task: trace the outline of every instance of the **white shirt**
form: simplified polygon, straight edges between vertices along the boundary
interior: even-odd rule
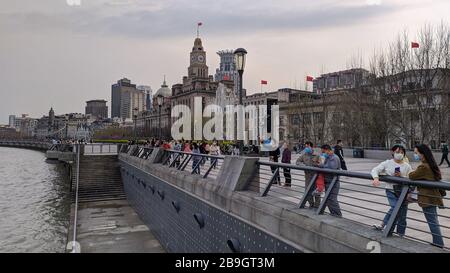
[[[395,174],[395,168],[396,168],[400,167],[400,171],[401,177],[408,177],[409,173],[412,171],[412,167],[407,163],[403,162],[399,164],[394,161],[394,159],[384,161],[377,166],[371,171],[371,174],[374,179],[379,177],[380,174],[386,174],[384,175],[394,176]],[[393,184],[389,183],[385,183],[385,188],[388,189],[393,189]]]

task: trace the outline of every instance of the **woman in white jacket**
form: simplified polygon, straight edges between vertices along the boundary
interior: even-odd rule
[[[411,166],[407,163],[405,159],[406,151],[404,147],[400,145],[394,145],[391,150],[393,158],[389,160],[383,162],[377,166],[372,170],[371,174],[373,178],[373,185],[377,187],[380,186],[379,175],[383,173],[390,176],[407,177],[412,170]],[[383,230],[387,224],[396,205],[398,201],[399,197],[399,191],[394,188],[394,184],[389,183],[385,183],[386,195],[389,203],[390,209],[386,214],[380,226],[374,225],[377,230]],[[407,224],[406,220],[408,207],[406,201],[402,206],[399,212],[397,222],[395,223],[396,227],[396,231],[399,236],[404,236]]]

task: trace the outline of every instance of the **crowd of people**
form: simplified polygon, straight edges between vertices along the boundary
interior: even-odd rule
[[[405,147],[401,145],[395,145],[390,149],[392,157],[374,167],[371,172],[373,187],[381,187],[380,175],[385,175],[408,178],[412,180],[431,181],[441,181],[442,177],[441,172],[429,146],[423,144],[415,146],[414,153],[414,160],[420,163],[416,170],[413,169],[407,156]],[[292,149],[289,143],[285,143],[268,152],[269,161],[287,164],[292,164],[292,150],[301,151],[298,158],[293,164],[304,166],[334,170],[347,170],[347,165],[344,156],[342,141],[338,140],[334,147],[326,144],[320,146],[320,152],[316,153],[313,142],[307,141]],[[407,218],[408,204],[415,202],[421,207],[432,235],[433,241],[432,245],[439,247],[445,247],[439,223],[437,209],[444,207],[443,198],[446,193],[442,190],[425,187],[410,187],[407,192],[407,197],[403,202],[394,225],[399,236],[404,236],[407,226]],[[314,170],[305,170],[305,189],[312,183],[316,183],[311,187],[313,191],[307,196],[306,201],[310,208],[317,209],[321,203],[323,193],[333,185],[325,205],[333,216],[342,217],[342,212],[338,199],[340,188],[339,176],[329,173],[321,173]],[[167,150],[173,150],[202,155],[220,155],[224,154],[239,155],[239,149],[237,145],[227,146],[221,145],[216,141],[211,142],[201,141],[197,142],[185,141],[168,141],[152,139],[145,142],[145,147],[161,147]],[[400,196],[404,187],[398,184],[384,183],[385,192],[389,207],[382,222],[378,225],[373,225],[374,229],[384,231],[394,210],[400,200]],[[292,186],[291,168],[284,164],[280,168],[275,165],[270,167],[274,176],[272,183],[287,188]],[[193,171],[198,172],[194,167],[205,162],[203,162],[207,157],[193,156]],[[444,147],[441,163],[448,159],[448,147]],[[281,180],[282,173],[284,178],[284,184]]]
[[[147,140],[143,143],[144,147],[151,148],[161,147],[166,150],[172,150],[181,151],[189,153],[194,153],[198,151],[199,154],[212,155],[218,156],[219,155],[239,155],[240,153],[238,146],[235,144],[220,144],[216,141],[187,141],[183,140],[179,141],[175,140],[168,141],[155,138]],[[130,140],[129,143],[131,145],[136,144],[134,140]]]
[[[408,178],[412,180],[430,181],[432,182],[441,181],[442,175],[431,150],[428,145],[422,144],[416,146],[414,150],[414,160],[420,163],[416,170],[411,167],[410,162],[407,156],[405,147],[401,145],[394,145],[391,149],[392,158],[381,163],[372,169],[371,174],[373,178],[373,186],[377,187],[381,186],[380,177],[381,174],[392,176]],[[407,218],[408,204],[413,203],[418,203],[423,212],[431,233],[433,240],[432,245],[442,248],[444,247],[444,243],[439,223],[437,210],[444,207],[443,198],[446,194],[445,190],[440,190],[435,188],[423,187],[410,187],[406,190],[406,198],[400,206],[400,210],[394,225],[396,232],[400,237],[404,236],[407,226]],[[347,170],[342,148],[342,142],[339,140],[333,150],[330,145],[321,145],[321,154],[315,154],[312,142],[305,142],[303,150],[296,162],[299,165],[337,170]],[[400,200],[403,185],[389,183],[385,183],[385,191],[387,200],[389,205],[389,209],[380,225],[374,225],[374,229],[382,231],[386,228],[388,222],[395,208]],[[326,204],[332,216],[342,217],[342,213],[337,199],[340,187],[339,180],[339,175],[333,186]],[[336,176],[332,174],[320,174],[316,181],[316,188],[319,188],[321,177],[323,175],[324,190],[327,190]],[[310,208],[317,208],[321,202],[320,193],[323,189],[317,195],[317,189],[307,198]],[[305,171],[305,188],[311,183],[316,172],[312,171]],[[440,165],[447,159],[448,147],[443,149],[443,156]],[[291,182],[290,172],[285,178],[285,186],[290,186]],[[277,156],[271,156],[271,161],[277,161]]]

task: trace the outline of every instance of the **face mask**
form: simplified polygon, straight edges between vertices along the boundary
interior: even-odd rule
[[[330,156],[326,153],[323,153],[322,156],[326,159]]]
[[[312,153],[312,149],[308,147],[304,149],[305,151],[305,153],[310,154]]]
[[[403,154],[399,153],[395,153],[394,155],[394,159],[399,161],[402,160],[403,160],[404,156]]]
[[[415,153],[414,156],[414,160],[419,161],[421,160],[419,155]]]

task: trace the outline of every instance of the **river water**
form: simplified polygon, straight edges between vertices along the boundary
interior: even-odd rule
[[[70,209],[69,180],[62,164],[50,163],[45,161],[45,154],[38,151],[22,149],[0,147],[0,252],[64,252],[65,248]]]

